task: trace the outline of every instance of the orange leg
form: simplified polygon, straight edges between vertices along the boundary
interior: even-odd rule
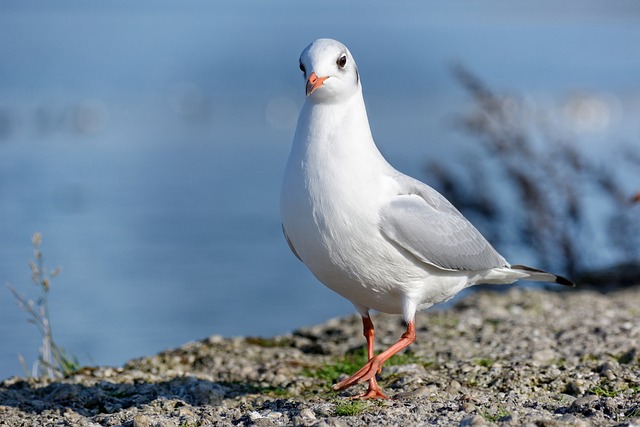
[[[374,327],[370,317],[362,317],[363,325],[363,333],[366,339],[368,358],[369,361],[374,358]],[[369,385],[367,392],[352,397],[352,399],[366,399],[375,398],[386,399],[388,397],[382,393],[382,389],[378,384],[375,375],[368,380]],[[382,366],[376,373],[380,374]]]
[[[358,398],[366,399],[373,398],[387,398],[382,392],[375,378],[376,373],[380,371],[385,361],[414,342],[416,337],[415,332],[415,325],[413,320],[407,324],[407,330],[397,342],[379,355],[373,357],[373,338],[374,336],[373,325],[370,318],[363,318],[364,333],[367,341],[369,360],[364,366],[349,378],[334,385],[333,390],[342,390],[365,381],[369,381],[369,390],[364,394],[355,397]]]
[[[368,356],[368,360],[371,360],[374,356],[374,326],[372,322],[370,317],[362,317],[363,327],[363,335],[366,337]]]

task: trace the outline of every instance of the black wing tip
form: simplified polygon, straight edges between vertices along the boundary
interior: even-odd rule
[[[576,288],[576,284],[572,281],[568,279],[561,276],[556,276],[555,283],[566,286],[572,287]]]
[[[555,277],[554,282],[561,285],[572,287],[576,287],[576,284],[572,281],[564,277],[549,273],[543,270],[530,267],[522,265],[512,265],[511,268],[514,269],[533,272],[538,273],[542,273],[551,275]]]

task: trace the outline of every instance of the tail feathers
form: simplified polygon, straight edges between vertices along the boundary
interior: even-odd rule
[[[556,283],[567,286],[575,287],[575,283],[568,279],[542,270],[526,266],[520,265],[512,265],[511,268],[513,270],[517,270],[528,275],[527,279],[535,281],[541,281],[545,282]]]

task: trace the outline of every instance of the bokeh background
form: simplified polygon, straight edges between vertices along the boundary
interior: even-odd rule
[[[455,167],[460,152],[474,135],[461,131],[455,120],[469,108],[470,96],[452,74],[451,64],[462,64],[496,91],[517,94],[530,107],[552,118],[554,131],[567,137],[584,156],[605,162],[621,173],[620,184],[632,194],[640,184],[615,155],[617,147],[640,147],[640,4],[634,1],[438,2],[345,2],[328,0],[321,3],[224,1],[85,2],[61,0],[54,2],[0,2],[0,284],[9,283],[28,297],[37,298],[38,290],[31,282],[28,260],[33,257],[32,234],[40,231],[46,266],[64,269],[52,283],[50,302],[54,339],[84,364],[123,364],[126,360],[211,335],[274,335],[353,311],[349,303],[320,285],[290,252],[280,232],[279,187],[305,86],[297,62],[301,50],[317,37],[336,37],[348,46],[358,62],[373,133],[382,151],[395,167],[426,181],[427,163],[435,161]],[[0,288],[0,378],[23,374],[17,356],[21,353],[29,364],[37,358],[40,336],[5,287]],[[513,262],[536,264],[536,257],[524,248],[506,244],[499,249]],[[594,265],[617,261],[604,247]]]

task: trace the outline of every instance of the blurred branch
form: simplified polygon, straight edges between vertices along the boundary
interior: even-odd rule
[[[535,115],[520,98],[495,93],[465,67],[458,65],[451,70],[458,81],[472,99],[472,110],[457,118],[456,125],[472,136],[473,146],[481,151],[481,156],[462,156],[465,173],[471,174],[472,180],[465,180],[443,165],[429,164],[427,170],[431,181],[467,215],[483,223],[482,231],[498,246],[502,240],[500,236],[515,235],[516,244],[532,249],[540,266],[571,275],[588,268],[603,258],[602,251],[606,249],[620,253],[620,257],[627,260],[639,255],[638,241],[640,236],[638,220],[630,210],[629,197],[612,169],[603,165],[596,165],[566,139],[558,137],[557,133],[537,110]],[[585,200],[595,192],[608,207],[609,217],[595,219]],[[608,248],[602,248],[594,244],[595,236],[604,235]],[[515,195],[508,207],[504,207],[505,193]],[[624,156],[631,162],[640,160],[637,155]]]

